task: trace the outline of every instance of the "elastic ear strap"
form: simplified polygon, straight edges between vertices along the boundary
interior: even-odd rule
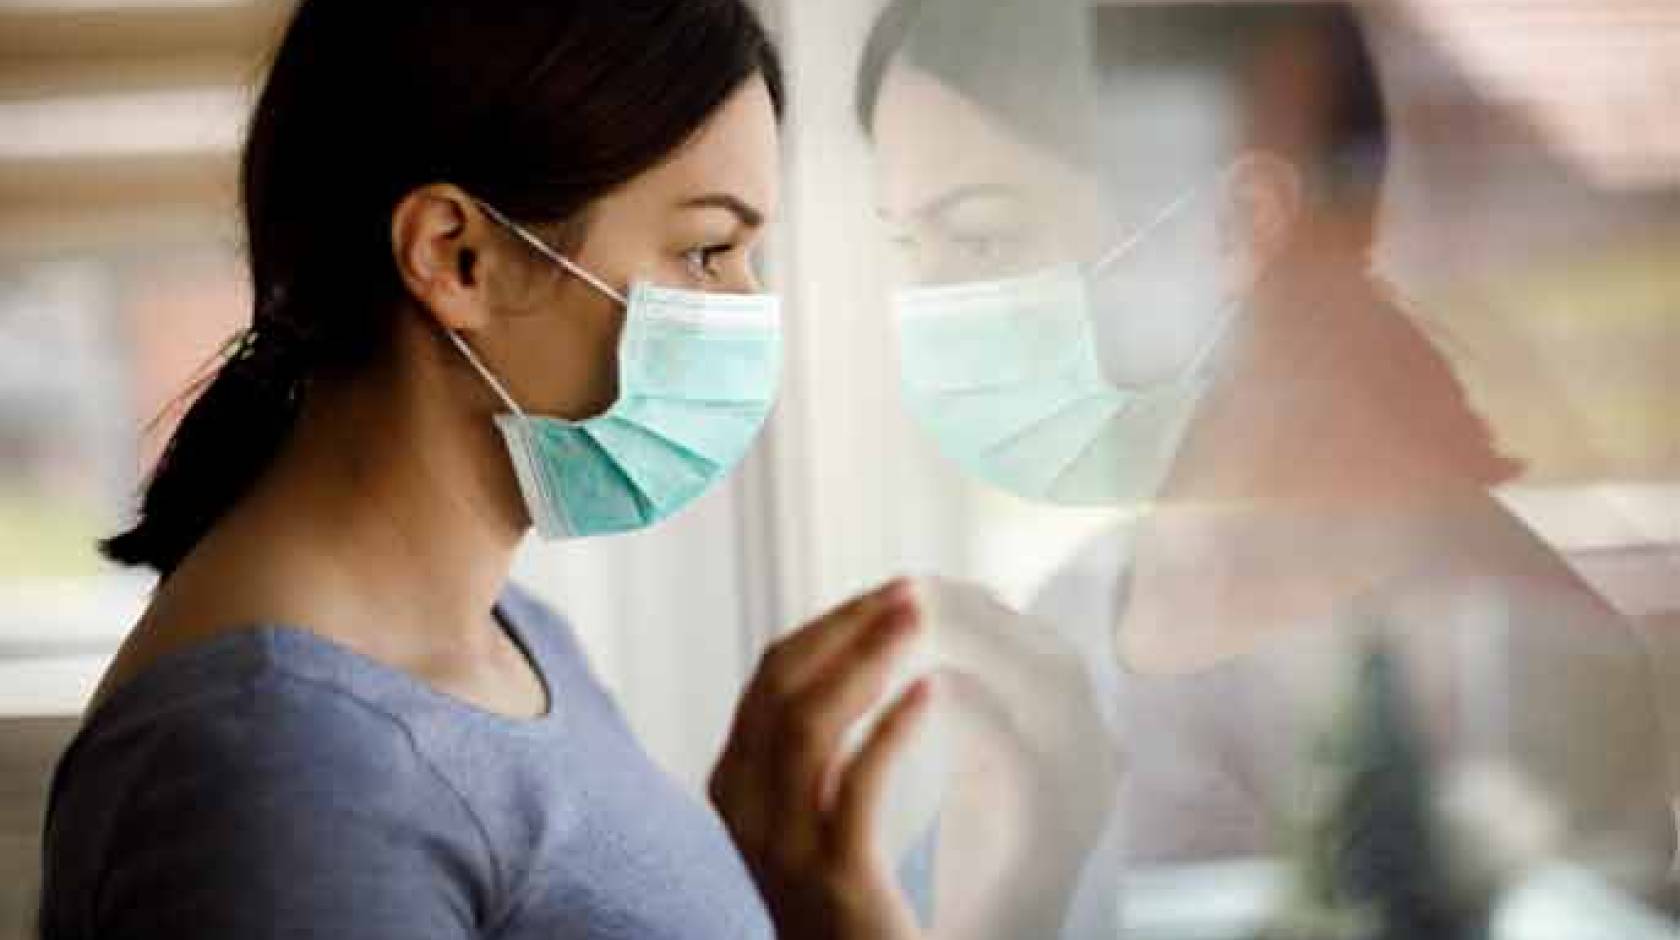
[[[1180,382],[1200,373],[1234,321],[1241,301],[1234,299],[1224,305],[1210,326],[1208,334],[1186,365],[1179,378]]]
[[[1091,273],[1097,273],[1115,263],[1128,254],[1157,228],[1177,214],[1201,192],[1203,184],[1196,184],[1189,187],[1173,200],[1140,228],[1102,256],[1091,267]]]
[[[508,218],[492,206],[475,198],[475,202],[484,212],[540,253],[597,290],[624,306],[629,306],[623,295],[602,280],[559,253],[524,228]]]
[[[471,365],[513,414],[523,418],[524,413],[505,388],[483,364],[467,343],[454,330],[446,330],[446,334]]]

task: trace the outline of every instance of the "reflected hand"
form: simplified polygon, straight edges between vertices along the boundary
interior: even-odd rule
[[[764,657],[741,702],[724,751],[710,781],[710,795],[764,897],[779,937],[828,940],[911,940],[922,936],[913,913],[899,890],[874,825],[887,772],[926,710],[930,690],[926,681],[915,684],[893,703],[849,760],[842,743],[847,729],[881,697],[893,664],[919,631],[918,614],[907,582],[896,582],[848,603],[775,644]]]
[[[1119,779],[1119,763],[1112,737],[1099,712],[1084,663],[1049,626],[1020,614],[981,588],[945,579],[926,579],[920,585],[936,624],[934,640],[944,664],[941,674],[941,716],[956,732],[953,779],[941,822],[936,879],[936,933],[940,938],[1054,936],[1060,928],[1077,876],[1109,816]]]

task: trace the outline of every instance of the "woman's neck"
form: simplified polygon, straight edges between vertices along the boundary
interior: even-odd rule
[[[1414,411],[1431,416],[1452,410],[1470,414],[1442,360],[1399,338],[1410,335],[1399,312],[1377,294],[1357,253],[1306,242],[1281,255],[1245,305],[1183,445],[1163,496],[1169,502],[1226,504],[1275,499],[1365,504],[1412,501],[1420,494],[1453,489],[1469,464],[1457,456],[1481,427],[1466,431],[1464,421],[1440,419],[1435,427],[1421,427]],[[1421,412],[1425,403],[1450,402]]]
[[[411,349],[347,380],[317,383],[310,391],[291,437],[267,472],[169,580],[240,586],[227,603],[250,619],[302,623],[371,654],[395,661],[423,661],[495,642],[488,615],[504,582],[527,523],[501,442],[486,412],[465,396],[476,385],[455,381],[432,335],[399,329],[400,342],[435,344],[426,349]]]
[[[1252,300],[1219,378],[1202,403],[1156,511],[1139,527],[1121,638],[1124,657],[1140,670],[1185,671],[1240,653],[1275,631],[1323,620],[1349,600],[1426,566],[1498,564],[1498,553],[1527,554],[1513,520],[1489,498],[1463,453],[1486,446],[1445,364],[1388,318],[1404,316],[1377,297],[1357,260],[1304,249],[1286,256]]]

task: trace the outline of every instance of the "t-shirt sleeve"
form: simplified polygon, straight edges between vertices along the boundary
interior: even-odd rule
[[[1676,847],[1668,758],[1650,653],[1634,626],[1619,616],[1605,614],[1585,604],[1536,590],[1533,597],[1511,607],[1503,681],[1507,684],[1509,733],[1518,765],[1566,810],[1571,851],[1589,861],[1615,864],[1646,889],[1667,878]]]
[[[268,676],[233,698],[171,716],[127,746],[147,748],[143,760],[121,763],[146,767],[113,819],[90,912],[94,936],[113,938],[368,938],[472,938],[485,914],[491,862],[488,844],[469,809],[417,751],[402,724],[338,690],[280,676]]]

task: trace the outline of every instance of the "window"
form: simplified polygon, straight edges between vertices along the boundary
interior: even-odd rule
[[[987,775],[949,774],[988,732],[969,693],[954,692],[941,757],[932,744],[902,785],[895,846],[920,847],[933,907],[970,912],[1008,890],[1001,860],[1018,850],[1044,870],[1065,850],[1085,861],[1066,889],[1067,935],[1139,936],[1240,935],[1280,912],[1273,889],[1349,820],[1333,798],[1358,769],[1313,760],[1374,732],[1338,715],[1391,707],[1413,724],[1434,812],[1472,842],[1496,837],[1455,812],[1494,816],[1493,828],[1564,816],[1660,870],[1671,852],[1672,708],[1656,676],[1672,667],[1678,499],[1671,378],[1680,347],[1670,152],[1659,89],[1680,20],[1648,4],[1535,4],[1113,3],[928,0],[919,4],[791,4],[781,13],[797,91],[780,285],[790,297],[797,355],[771,445],[784,623],[899,569],[946,576],[994,594],[937,593],[935,642],[973,646],[964,617],[1024,641],[1010,653],[945,650],[946,664],[1007,701],[1042,763],[1022,772],[1056,808],[1008,791],[1009,746],[992,739]],[[1057,705],[1076,681],[1054,664],[1080,661],[1109,734],[1058,737],[1089,718]],[[1092,833],[1094,841],[991,843],[1015,811],[1023,827]],[[1542,856],[1584,862],[1582,844],[1539,823]],[[1011,661],[1044,664],[1033,693],[1010,699]],[[1361,667],[1356,640],[1374,623],[1392,648]],[[1404,703],[1371,703],[1393,667]],[[1119,752],[1118,781],[1102,781],[1105,744]],[[1625,54],[1652,82],[1604,66]],[[1114,788],[1075,821],[1090,788]]]

